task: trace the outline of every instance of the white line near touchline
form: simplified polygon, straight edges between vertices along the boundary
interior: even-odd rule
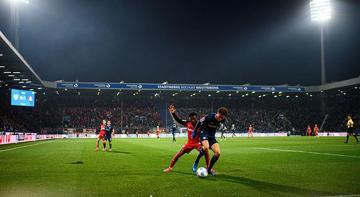
[[[314,154],[319,155],[336,156],[341,157],[356,158],[360,159],[360,156],[345,155],[332,153],[316,152],[309,151],[293,150],[283,149],[269,148],[255,147],[252,149],[264,150],[271,151],[288,152],[299,153]]]
[[[54,141],[55,140],[51,140],[49,141],[44,142],[40,143],[37,143],[23,146],[17,147],[6,149],[0,150],[0,152],[4,152],[12,150],[14,150],[22,148],[34,146],[47,143]]]

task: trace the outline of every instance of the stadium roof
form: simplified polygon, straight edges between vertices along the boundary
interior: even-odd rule
[[[42,81],[41,79],[0,30],[0,87],[18,88],[25,89],[44,88],[86,90],[93,90],[104,89],[120,91],[121,90],[127,90],[138,91],[142,90],[159,91],[199,91],[210,92],[226,92],[230,91],[237,92],[293,92],[297,93],[304,92],[318,92],[335,89],[343,87],[350,87],[356,85],[360,85],[360,76],[358,77],[342,81],[330,83],[318,86],[291,86],[285,85],[271,86],[265,85],[263,86],[247,84],[241,85],[224,85],[202,84],[172,84],[164,83],[160,84],[154,83],[126,83],[122,82],[118,83],[108,82],[73,82],[57,81],[53,82],[47,81]],[[181,87],[180,89],[176,87]]]
[[[35,72],[22,56],[0,30],[0,87],[2,86],[6,87],[15,88],[30,89],[35,87],[39,88],[43,87],[43,83],[39,76]]]

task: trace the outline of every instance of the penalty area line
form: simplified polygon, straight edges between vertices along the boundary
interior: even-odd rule
[[[14,150],[28,147],[39,145],[47,143],[54,141],[56,140],[50,140],[45,142],[39,143],[38,143],[27,145],[22,146],[18,147],[11,148],[7,149],[4,149],[0,150],[0,153],[3,152]]]
[[[301,153],[311,154],[318,155],[322,155],[333,156],[342,157],[355,158],[360,159],[360,156],[346,155],[333,153],[317,152],[308,151],[294,150],[284,149],[268,148],[255,147],[252,149],[262,150],[273,151],[284,152]]]

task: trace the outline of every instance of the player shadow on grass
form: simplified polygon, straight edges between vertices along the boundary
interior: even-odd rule
[[[121,151],[114,150],[109,153],[123,154],[133,154],[131,152]]]
[[[274,195],[279,195],[278,191],[279,192],[282,193],[286,195],[293,195],[297,194],[304,195],[320,195],[324,196],[325,195],[327,196],[338,195],[335,193],[325,191],[321,191],[309,189],[300,188],[292,186],[276,184],[263,181],[255,180],[243,177],[227,175],[223,174],[220,174],[215,177],[211,177],[211,179],[205,179],[208,180],[215,179],[245,185],[252,187],[262,192]]]
[[[71,162],[67,164],[83,164],[85,163],[81,161],[77,161],[75,162]]]

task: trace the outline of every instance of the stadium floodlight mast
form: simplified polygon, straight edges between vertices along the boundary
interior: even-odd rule
[[[19,41],[20,39],[19,34],[20,22],[20,18],[19,7],[21,3],[24,4],[28,4],[31,2],[28,0],[10,0],[10,4],[11,20],[12,31],[14,31],[15,47],[19,52]]]
[[[325,60],[324,41],[324,32],[323,27],[326,22],[328,22],[331,18],[332,11],[331,6],[331,0],[311,0],[310,2],[311,20],[320,24],[320,28],[321,46],[321,83],[322,85],[326,83],[325,64]]]

